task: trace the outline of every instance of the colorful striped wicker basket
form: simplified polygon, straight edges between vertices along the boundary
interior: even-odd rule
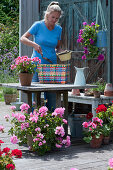
[[[60,84],[64,84],[69,83],[70,69],[70,65],[68,64],[39,64],[41,65],[37,65],[38,73],[38,75],[40,83],[45,83],[45,84],[49,83],[49,84],[53,83]]]

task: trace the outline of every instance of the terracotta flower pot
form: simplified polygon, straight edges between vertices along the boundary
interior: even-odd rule
[[[109,144],[110,138],[110,136],[105,136],[104,135],[103,142],[105,145]]]
[[[16,102],[17,96],[17,94],[4,94],[4,98],[5,102],[6,105],[10,105],[11,102]]]
[[[94,93],[94,97],[96,98],[100,98],[100,93],[101,92],[97,91],[92,92]]]
[[[101,146],[103,138],[103,135],[100,135],[100,138],[96,138],[95,136],[92,136],[92,141],[91,139],[90,146],[93,148],[99,148]]]
[[[111,83],[107,83],[105,87],[104,94],[104,96],[113,96],[113,87]]]
[[[27,135],[27,144],[29,148],[29,150],[33,150],[32,149],[33,138],[32,135]]]
[[[21,85],[24,86],[30,86],[32,81],[33,74],[25,73],[20,73],[19,76]]]

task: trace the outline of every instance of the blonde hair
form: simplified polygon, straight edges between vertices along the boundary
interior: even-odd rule
[[[46,21],[47,17],[47,14],[51,14],[49,13],[56,11],[54,12],[59,12],[60,14],[60,18],[62,16],[63,12],[60,7],[59,4],[59,2],[53,1],[48,5],[46,12],[45,10],[44,14],[44,18]]]

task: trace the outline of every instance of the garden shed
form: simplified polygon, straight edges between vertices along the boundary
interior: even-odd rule
[[[63,28],[62,37],[62,49],[66,50],[64,49],[72,50],[72,57],[70,61],[69,62],[71,66],[71,70],[70,79],[72,83],[74,81],[75,73],[74,66],[80,67],[87,66],[89,67],[90,72],[87,72],[87,83],[91,83],[96,81],[97,77],[101,77],[107,82],[112,82],[113,84],[113,70],[112,66],[113,62],[113,51],[112,53],[113,43],[113,12],[112,13],[113,2],[110,0],[100,0],[104,14],[105,22],[107,26],[107,47],[103,49],[105,56],[105,60],[103,61],[97,61],[97,59],[85,60],[84,62],[81,58],[81,57],[83,53],[82,49],[78,43],[77,42],[79,31],[82,27],[82,22],[86,22],[89,24],[96,21],[97,11],[97,2],[98,0],[64,0],[58,0],[63,11],[64,12],[62,17],[59,21],[59,23],[62,27]],[[20,0],[20,36],[29,29],[29,28],[35,21],[43,19],[44,13],[48,5],[51,1],[49,0]],[[30,57],[32,53],[32,48],[24,45],[20,43],[20,55],[27,55]],[[102,25],[101,20],[101,11],[99,14],[98,23],[100,26],[100,29]]]

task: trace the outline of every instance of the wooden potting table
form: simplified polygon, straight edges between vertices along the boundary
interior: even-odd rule
[[[56,107],[61,107],[61,94],[63,94],[63,106],[65,109],[64,118],[67,119],[68,119],[68,91],[71,91],[73,89],[78,89],[93,88],[97,88],[97,86],[96,85],[92,85],[88,84],[85,86],[76,86],[72,84],[41,84],[37,82],[34,83],[32,83],[31,86],[22,86],[18,83],[2,83],[1,86],[6,87],[12,88],[16,88],[16,89],[24,92],[24,94],[25,92],[27,96],[26,103],[28,103],[30,107],[31,106],[32,106],[32,93],[35,93],[37,97],[37,98],[36,102],[38,103],[36,104],[41,106],[41,92],[47,92],[45,91],[52,92],[56,93]],[[68,130],[68,126],[66,124],[65,129],[67,135]],[[29,110],[29,112],[31,112],[31,108]]]

